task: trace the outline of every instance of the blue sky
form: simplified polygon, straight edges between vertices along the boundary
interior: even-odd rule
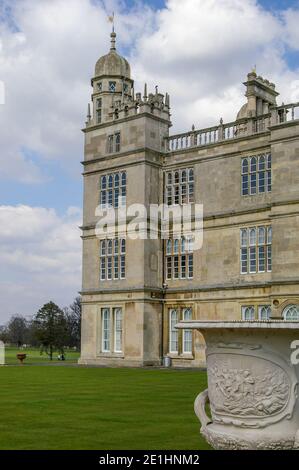
[[[141,90],[145,81],[153,88],[157,83],[162,92],[168,91],[171,95],[173,132],[188,130],[194,122],[197,128],[215,124],[221,116],[226,120],[233,120],[244,100],[242,81],[255,63],[259,73],[276,82],[283,101],[299,101],[299,1],[259,0],[192,0],[146,0],[142,1],[122,0],[43,0],[0,0],[0,79],[5,85],[5,104],[0,104],[0,221],[10,229],[0,231],[0,294],[3,301],[0,321],[17,312],[29,315],[51,298],[62,305],[69,303],[80,288],[80,234],[76,227],[80,225],[82,201],[82,184],[83,136],[81,132],[91,91],[90,81],[97,58],[108,51],[110,26],[107,21],[107,13],[115,10],[118,50],[129,58],[136,83],[135,91]],[[9,236],[18,230],[22,230],[22,236]]]
[[[56,161],[44,161],[40,164],[41,158],[37,153],[29,148],[23,151],[27,158],[35,162],[45,177],[44,181],[35,185],[21,184],[23,182],[13,183],[8,176],[5,180],[1,182],[0,193],[0,200],[2,204],[10,204],[14,205],[20,203],[32,205],[42,205],[43,207],[56,208],[59,213],[65,211],[70,205],[81,206],[82,200],[82,189],[80,173],[81,171],[79,163],[76,167],[72,166],[70,170]],[[276,15],[285,10],[291,8],[299,8],[299,4],[298,0],[260,0],[259,3],[262,7]],[[286,47],[284,55],[288,64],[291,69],[296,69],[299,65],[299,51]],[[165,8],[166,1],[161,0],[146,0],[144,3],[154,9],[161,9]],[[126,11],[133,9],[137,2],[130,0],[124,1]],[[10,18],[9,23],[14,24],[13,18]]]

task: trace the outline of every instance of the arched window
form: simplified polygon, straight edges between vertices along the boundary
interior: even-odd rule
[[[117,172],[114,177],[114,183],[115,187],[118,187],[119,185],[119,175]]]
[[[170,314],[169,329],[170,329],[169,334],[169,349],[170,353],[177,353],[178,351],[178,330],[174,328],[178,321],[178,314],[177,310],[173,309],[170,310]]]
[[[270,225],[267,229],[267,244],[271,244],[272,242],[272,228]]]
[[[250,169],[252,173],[255,172],[256,172],[256,168],[257,164],[256,157],[252,157],[250,163]]]
[[[248,195],[249,193],[249,177],[248,175],[249,171],[249,167],[248,160],[249,159],[246,158],[242,159],[242,166],[241,170],[242,176],[242,184],[241,191],[242,195]]]
[[[127,185],[126,184],[126,174],[124,171],[121,176],[122,187],[123,186]]]
[[[107,241],[103,240],[101,242],[101,251],[100,249],[101,256],[105,256],[106,254],[106,242]]]
[[[247,247],[248,241],[248,230],[246,229],[241,229],[241,246],[243,247]]]
[[[174,254],[178,254],[179,250],[179,243],[178,239],[175,239],[174,242]]]
[[[122,322],[122,310],[121,308],[117,308],[115,309],[114,310],[114,351],[117,352],[121,352],[122,350],[122,329],[123,331]]]
[[[266,321],[270,319],[271,313],[271,306],[267,305],[262,305],[264,306],[259,306],[259,320],[264,321]]]
[[[194,202],[194,178],[193,169],[185,168],[178,171],[167,172],[165,176],[165,202],[169,205],[180,205]]]
[[[265,228],[263,227],[259,227],[258,230],[258,244],[260,245],[264,245],[265,243]]]
[[[242,174],[247,174],[248,172],[248,162],[247,158],[246,158],[242,160]]]
[[[120,134],[118,131],[115,135],[115,152],[120,152],[120,147],[121,143],[120,138],[121,140]]]
[[[190,329],[184,329],[183,332],[183,353],[192,353],[192,330]],[[185,321],[192,320],[192,309],[190,308],[186,308],[184,309],[183,310],[183,320]]]
[[[271,158],[271,154],[268,154],[267,157],[267,168],[270,169],[271,169],[271,162],[272,164]]]
[[[283,316],[284,320],[289,321],[299,321],[299,305],[297,305],[293,304],[286,307],[283,312]]]
[[[259,157],[258,164],[258,189],[259,193],[263,193],[265,192],[266,184],[265,162],[265,157],[263,155]]]
[[[255,319],[255,314],[254,307],[252,306],[245,306],[243,307],[242,308],[242,317],[243,321],[254,321]]]
[[[271,154],[264,154],[259,156],[253,156],[250,158],[242,158],[241,163],[241,178],[242,182],[241,189],[241,195],[254,195],[260,193],[271,192]]]
[[[254,228],[255,229],[250,229],[249,236],[249,240],[250,246],[255,246],[256,242],[256,229]]]
[[[260,156],[259,159],[259,171],[264,171],[265,169],[265,158],[264,156]]]
[[[171,255],[172,251],[172,240],[170,239],[168,239],[166,245],[166,249],[167,255]]]
[[[105,352],[110,352],[110,310],[107,308],[103,309],[102,310],[102,351]]]
[[[99,124],[102,122],[102,99],[100,98],[99,97],[96,101],[96,123]]]
[[[108,255],[112,255],[112,241],[110,238],[108,241]]]
[[[106,183],[107,185],[106,181],[107,182],[106,176],[102,176],[101,179],[101,188],[102,190],[106,189]]]
[[[262,226],[258,227],[251,227],[247,229],[240,229],[240,250],[241,272],[243,274],[254,273],[271,272],[272,268],[272,230],[270,226]]]

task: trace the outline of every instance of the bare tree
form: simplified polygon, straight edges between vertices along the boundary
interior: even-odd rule
[[[26,318],[20,315],[13,315],[9,321],[6,328],[7,337],[7,341],[13,344],[15,344],[19,347],[26,343],[28,339],[29,335],[29,327],[30,329],[29,323]]]
[[[64,309],[66,319],[67,323],[68,335],[68,345],[71,347],[75,347],[79,350],[80,349],[81,333],[81,298],[79,295],[70,306]]]

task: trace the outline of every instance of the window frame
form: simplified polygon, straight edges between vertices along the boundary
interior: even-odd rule
[[[102,209],[106,209],[110,207],[117,209],[126,206],[127,184],[127,179],[126,170],[121,170],[117,172],[107,173],[101,174],[99,180],[99,204]]]
[[[282,313],[282,314],[284,321],[292,321],[296,322],[299,321],[299,304],[290,304],[285,307]],[[291,311],[292,314],[295,313],[295,314],[297,317],[293,318],[293,317],[288,319],[287,316]],[[294,310],[294,312],[292,312],[293,308]]]
[[[241,196],[253,196],[261,194],[265,194],[272,191],[272,157],[270,151],[265,153],[243,157],[241,159]],[[261,185],[262,180],[263,184]]]
[[[194,167],[187,167],[185,168],[181,168],[169,170],[165,170],[164,175],[164,203],[168,206],[174,206],[192,204],[194,203]]]
[[[124,238],[107,238],[100,240],[99,249],[99,282],[112,281],[117,281],[126,279],[126,242]]]
[[[182,353],[185,354],[193,354],[193,333],[192,329],[183,329],[182,332]],[[184,307],[182,310],[182,317],[183,321],[190,320],[192,320],[192,308],[190,307]],[[190,349],[186,349],[185,344],[187,342],[192,345]],[[190,317],[191,318],[186,318],[186,313],[188,313]],[[188,341],[186,338],[187,334],[189,337]],[[191,336],[191,341],[190,338],[190,334]]]
[[[120,153],[121,149],[121,134],[120,130],[118,130],[111,134],[108,134],[107,139],[106,148],[106,152],[108,155],[116,153]]]
[[[241,309],[242,321],[255,321],[256,319],[255,313],[255,309],[254,305],[244,305],[240,307],[242,308]],[[253,318],[249,319],[251,320],[246,319],[246,315],[248,309],[252,315],[253,313]]]
[[[259,321],[266,321],[270,320],[272,312],[271,305],[267,304],[263,305],[259,305],[258,308],[258,317]],[[264,309],[266,309],[267,314],[267,318],[265,319],[262,318],[262,314]]]
[[[121,307],[117,307],[113,308],[113,322],[114,342],[114,352],[117,353],[122,353],[123,351],[123,312]],[[118,323],[116,322],[120,322],[121,326],[122,327],[118,328]],[[117,337],[117,333],[120,333],[120,337],[118,340]],[[120,348],[118,349],[117,343],[119,340]],[[118,320],[116,315],[120,315],[120,319]]]
[[[176,308],[173,308],[169,309],[169,353],[172,354],[178,354],[179,350],[179,334],[178,330],[174,328],[174,325],[178,323],[178,317],[179,319],[178,313],[178,309]],[[176,345],[176,349],[172,349],[173,343],[177,344]],[[174,320],[173,321],[172,315],[175,314],[176,319]],[[173,338],[173,334],[175,338],[174,340]]]
[[[105,307],[101,309],[101,322],[102,327],[101,328],[101,351],[104,353],[110,353],[111,351],[111,313],[110,308],[106,307]],[[105,320],[109,327],[105,329]],[[109,333],[108,334],[106,338],[105,337],[105,331]],[[105,314],[107,314],[107,318],[105,319]],[[107,347],[105,346],[105,342],[107,342]]]
[[[240,253],[239,257],[240,274],[243,275],[263,274],[272,272],[272,225],[258,225],[256,226],[240,227]],[[264,234],[263,242],[261,242],[260,234],[263,230]]]
[[[194,277],[194,257],[193,246],[190,241],[190,237],[183,237],[179,238],[169,238],[164,241],[164,273],[166,281],[175,280],[192,280]]]
[[[108,91],[111,93],[115,93],[116,91],[116,81],[109,81],[108,86]],[[113,90],[112,88],[113,86]]]

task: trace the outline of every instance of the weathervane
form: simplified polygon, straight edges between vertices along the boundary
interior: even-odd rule
[[[108,20],[111,24],[112,22],[112,31],[114,34],[114,11],[111,16],[110,14],[108,17]]]

